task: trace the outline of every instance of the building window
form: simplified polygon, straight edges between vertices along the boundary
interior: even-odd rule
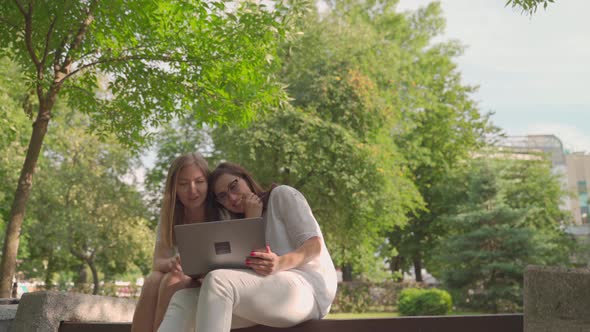
[[[581,216],[581,220],[583,224],[588,224],[589,220],[589,208],[588,206],[584,206],[580,208]]]
[[[578,192],[579,194],[583,193],[587,193],[587,184],[585,180],[583,181],[579,181],[577,182]]]
[[[588,194],[586,193],[579,193],[578,197],[579,199],[579,203],[580,207],[588,207]]]

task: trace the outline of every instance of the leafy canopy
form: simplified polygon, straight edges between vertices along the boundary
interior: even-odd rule
[[[278,103],[283,95],[273,76],[278,64],[275,56],[277,42],[286,36],[285,23],[287,12],[292,15],[296,7],[287,7],[278,2],[272,10],[252,2],[240,2],[238,6],[227,6],[225,1],[116,0],[107,2],[91,0],[87,1],[60,1],[3,2],[0,6],[0,18],[4,27],[0,32],[0,56],[7,56],[15,61],[23,70],[31,91],[40,98],[49,97],[57,91],[66,96],[71,107],[92,117],[91,127],[99,133],[113,132],[123,142],[133,146],[139,145],[150,129],[168,121],[175,115],[190,112],[201,122],[241,122],[251,119],[261,106]]]

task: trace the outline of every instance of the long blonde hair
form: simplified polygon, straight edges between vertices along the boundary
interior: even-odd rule
[[[189,165],[195,165],[202,171],[204,176],[208,179],[210,173],[207,162],[201,154],[194,152],[179,156],[172,162],[169,168],[164,191],[162,207],[160,217],[160,232],[161,240],[166,247],[170,248],[176,244],[174,234],[174,225],[182,222],[184,215],[184,211],[182,203],[178,199],[176,193],[176,188],[177,176],[183,168]],[[207,197],[205,203],[205,211],[206,221],[210,221],[216,218],[216,211],[211,204],[211,199]]]

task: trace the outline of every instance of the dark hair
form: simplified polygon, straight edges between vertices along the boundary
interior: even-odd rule
[[[263,210],[265,210],[267,206],[271,191],[278,185],[272,184],[270,188],[266,190],[254,180],[251,174],[243,167],[237,164],[226,162],[224,162],[219,164],[211,174],[210,174],[208,183],[209,183],[208,189],[211,200],[215,202],[219,208],[223,208],[223,206],[215,200],[215,196],[213,188],[217,180],[224,174],[231,174],[239,177],[244,180],[252,192],[259,196],[261,198],[263,205]]]

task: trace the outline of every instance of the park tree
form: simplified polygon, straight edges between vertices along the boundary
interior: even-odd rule
[[[0,59],[0,99],[0,211],[0,234],[3,234],[8,218],[9,220],[10,207],[14,193],[14,185],[18,178],[18,173],[19,165],[22,165],[26,151],[26,144],[31,131],[30,122],[27,115],[23,110],[23,97],[22,92],[26,91],[22,74],[12,61],[5,57]]]
[[[445,235],[438,241],[432,261],[432,271],[455,295],[458,305],[493,312],[515,312],[522,309],[522,281],[525,267],[530,264],[568,265],[570,244],[560,225],[565,221],[566,214],[558,209],[563,193],[556,175],[552,174],[549,163],[544,160],[515,160],[490,158],[473,160],[463,172],[463,179],[457,175],[457,182],[465,192],[457,213],[439,217],[446,228]],[[538,186],[545,187],[547,191],[538,188],[533,194],[529,191]]]
[[[40,171],[36,180],[38,184],[33,190],[26,226],[29,231],[25,234],[27,249],[22,255],[21,271],[30,273],[37,269],[36,276],[43,277],[47,289],[52,287],[56,272],[69,271],[76,275],[85,265],[92,274],[93,294],[99,293],[100,281],[99,273],[109,280],[134,268],[141,270],[143,274],[149,272],[151,251],[153,247],[153,233],[149,227],[142,198],[133,180],[133,172],[138,163],[127,148],[116,141],[112,135],[101,139],[96,135],[86,131],[90,124],[89,117],[66,108],[54,114],[55,120],[47,137],[47,145],[38,165]]]
[[[326,235],[327,242],[336,263],[343,268],[345,280],[350,280],[353,272],[367,272],[382,266],[375,252],[383,242],[385,230],[404,224],[411,212],[420,208],[421,200],[404,167],[404,154],[398,150],[393,138],[400,120],[400,112],[396,104],[400,67],[404,66],[400,55],[412,33],[425,27],[414,25],[390,5],[386,5],[379,11],[373,11],[370,2],[356,1],[335,1],[327,13],[311,13],[301,23],[302,36],[283,48],[283,67],[282,74],[293,108],[271,114],[246,130],[239,128],[218,128],[212,133],[216,148],[223,158],[238,160],[257,172],[258,178],[290,184],[303,191],[310,202]]]
[[[235,126],[217,126],[209,129],[209,135],[195,133],[184,136],[186,129],[195,127],[190,118],[163,136],[157,160],[169,160],[175,147],[172,143],[180,141],[183,147],[195,149],[200,146],[213,162],[223,159],[241,163],[253,172],[258,180],[268,185],[272,182],[288,184],[302,191],[310,203],[326,237],[326,241],[337,264],[344,267],[345,277],[349,280],[352,271],[361,272],[377,268],[376,248],[382,243],[384,230],[403,223],[410,211],[419,208],[421,201],[403,166],[403,156],[394,145],[391,129],[395,126],[397,114],[391,103],[391,83],[396,77],[398,63],[396,59],[400,42],[383,39],[383,33],[377,33],[366,13],[367,9],[359,1],[353,11],[335,11],[321,17],[313,11],[299,21],[300,37],[284,44],[280,54],[283,65],[281,75],[291,100],[290,105],[285,105],[260,117],[247,127]],[[167,164],[159,162],[147,176],[162,180]],[[355,21],[346,15],[363,15],[363,19]],[[210,134],[212,141],[208,150],[206,143]],[[188,143],[181,137],[189,137]],[[388,24],[381,20],[383,27]]]
[[[252,118],[257,110],[268,104],[276,104],[283,95],[273,76],[276,65],[276,42],[286,35],[285,25],[294,16],[295,5],[285,6],[277,2],[272,10],[250,1],[240,2],[230,8],[225,6],[225,1],[118,0],[105,2],[96,0],[59,2],[51,1],[13,0],[0,3],[0,45],[0,56],[10,58],[23,74],[26,90],[22,93],[25,111],[32,114],[32,130],[11,206],[4,240],[0,270],[0,297],[8,297],[15,266],[26,203],[31,192],[33,176],[55,104],[61,99],[66,100],[71,108],[90,117],[90,128],[100,135],[112,133],[122,142],[137,149],[151,129],[169,120],[176,114],[193,113],[200,123],[244,121]]]
[[[368,272],[378,265],[374,253],[383,240],[383,232],[394,225],[403,222],[407,210],[417,203],[416,192],[411,183],[399,173],[400,169],[383,155],[394,154],[391,150],[380,149],[377,145],[365,143],[340,124],[324,120],[312,113],[297,108],[285,108],[269,114],[247,128],[223,126],[212,131],[218,157],[242,164],[267,186],[273,182],[290,185],[303,192],[310,204],[326,238],[326,242],[337,265],[343,266],[347,281],[351,276],[352,269],[358,272]]]
[[[448,200],[450,191],[441,190],[441,184],[449,184],[447,180],[452,170],[461,166],[462,162],[470,157],[471,153],[484,146],[486,135],[496,130],[489,124],[489,115],[482,113],[472,97],[475,87],[465,85],[461,80],[461,75],[454,60],[462,51],[461,45],[454,41],[433,44],[432,39],[442,33],[445,24],[439,4],[433,3],[419,10],[407,19],[414,28],[408,38],[407,45],[400,57],[402,62],[408,64],[401,67],[396,106],[400,108],[402,120],[397,128],[396,143],[404,154],[412,179],[418,188],[426,205],[425,209],[411,216],[407,226],[396,228],[390,232],[389,243],[397,249],[398,255],[391,258],[392,267],[396,270],[405,268],[409,264],[413,265],[417,282],[422,280],[421,273],[425,256],[430,253],[438,235],[442,230],[436,222],[437,217],[449,212],[454,204]]]

